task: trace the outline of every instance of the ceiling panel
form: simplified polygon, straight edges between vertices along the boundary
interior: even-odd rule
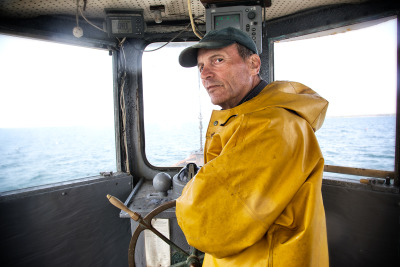
[[[77,3],[82,9],[84,15],[88,18],[105,19],[105,14],[104,10],[107,8],[114,8],[143,9],[145,21],[154,21],[154,15],[150,10],[150,6],[155,5],[165,5],[165,12],[162,13],[164,21],[169,20],[186,20],[189,18],[188,11],[188,5],[187,0],[86,0],[26,0],[0,0],[0,14],[2,17],[15,18],[25,18],[34,17],[42,15],[75,15],[77,12]],[[366,0],[272,0],[272,5],[266,11],[267,20],[294,13],[303,10],[323,5],[366,2]],[[191,8],[194,17],[200,16],[204,16],[205,11],[203,6],[199,0],[191,0]]]

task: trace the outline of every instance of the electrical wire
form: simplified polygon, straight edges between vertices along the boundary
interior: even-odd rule
[[[79,26],[79,16],[78,12],[79,8],[79,0],[75,1],[77,2],[76,17],[76,22],[78,28]]]
[[[125,85],[126,71],[124,71],[122,77],[121,76],[120,91],[120,107],[122,115],[122,129],[123,142],[125,153],[125,164],[126,170],[125,170],[129,175],[130,171],[129,161],[128,154],[127,140],[126,129],[126,109],[125,102],[124,89]]]
[[[87,23],[94,27],[95,28],[101,31],[105,32],[107,31],[97,26],[88,20],[84,15],[82,10],[80,6],[78,6],[78,9],[81,15]],[[79,2],[79,0],[76,1]]]
[[[197,31],[194,23],[191,7],[191,0],[187,0],[188,6],[189,15],[192,27],[192,29],[195,35],[200,39],[202,39],[202,37]]]
[[[126,37],[124,37],[121,41],[119,38],[115,38],[117,39],[119,43],[118,42],[118,46],[120,49],[121,50],[124,61],[124,66],[121,67],[125,70],[126,68],[127,62],[126,64],[126,59],[123,45],[124,45],[125,40],[126,42]]]
[[[145,50],[142,52],[153,52],[158,50],[164,47],[170,43],[178,37],[189,28],[190,25],[191,27],[191,24],[189,24],[175,36],[170,40],[164,44],[157,48],[150,50]]]
[[[192,25],[192,29],[196,36],[200,39],[202,39],[202,35],[198,32],[197,33],[197,28],[194,22],[194,19],[198,19],[198,16],[197,18],[193,18],[191,10],[191,4],[190,0],[188,0],[189,14],[190,20],[191,22],[180,32],[165,44],[155,49],[149,50],[145,50],[142,52],[151,52],[156,51],[164,47],[170,43],[178,37]],[[77,0],[77,7],[76,18],[78,28],[79,26],[79,18],[78,11],[85,21],[92,26],[97,29],[104,32],[108,32],[107,31],[99,27],[88,20],[83,13],[82,9],[79,4],[79,0]],[[125,55],[123,49],[123,42],[124,42],[126,38],[127,37],[123,38],[122,42],[117,38],[119,42],[119,47],[121,47],[123,54],[125,62],[125,66],[126,64],[126,60]]]
[[[123,66],[121,66],[123,73],[120,80],[120,96],[119,100],[122,119],[121,123],[122,139],[125,155],[125,167],[126,167],[125,171],[130,174],[130,168],[128,152],[127,140],[126,127],[126,112],[125,95],[124,91],[126,80],[126,74],[127,76],[126,68],[127,64],[126,59],[124,48],[124,44],[126,40],[126,36],[121,40],[117,37],[118,43],[119,41],[118,46],[121,52],[121,54],[123,58]]]
[[[157,48],[150,50],[145,50],[142,52],[153,52],[158,50],[164,47],[170,43],[178,37],[184,32],[191,26],[191,23],[189,23],[186,27],[170,40],[164,44]],[[193,19],[197,19],[202,16],[199,16]]]

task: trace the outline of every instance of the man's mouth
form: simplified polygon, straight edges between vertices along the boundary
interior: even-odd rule
[[[206,87],[207,91],[212,91],[217,88],[221,86],[222,85],[216,84],[212,85],[209,85]]]

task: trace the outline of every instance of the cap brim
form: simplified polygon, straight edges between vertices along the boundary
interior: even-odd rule
[[[209,40],[211,41],[200,42],[192,46],[185,49],[180,53],[179,58],[179,62],[182,67],[193,67],[197,65],[197,59],[198,49],[204,48],[205,49],[215,49],[225,47],[234,43],[236,42],[232,40],[223,40],[213,41]]]

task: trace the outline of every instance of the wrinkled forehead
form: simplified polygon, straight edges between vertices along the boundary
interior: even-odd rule
[[[238,54],[237,46],[236,44],[232,44],[226,47],[209,49],[203,48],[199,48],[197,52],[197,61],[198,65],[205,61],[205,60],[218,56],[226,56]]]

